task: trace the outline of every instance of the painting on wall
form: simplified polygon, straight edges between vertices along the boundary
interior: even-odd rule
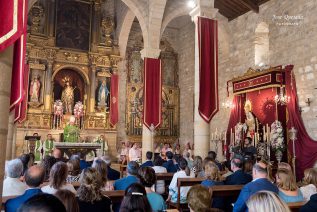
[[[62,0],[58,0],[56,6],[56,46],[65,48],[78,49],[80,50],[89,51],[91,22],[92,7],[91,3],[87,2],[76,1]]]

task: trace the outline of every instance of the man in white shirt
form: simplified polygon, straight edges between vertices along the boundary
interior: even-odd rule
[[[139,144],[138,143],[134,143],[132,147],[129,151],[129,161],[136,161],[138,162],[141,158],[141,151],[139,147]]]
[[[182,158],[179,161],[179,166],[181,170],[175,173],[169,186],[169,196],[167,200],[168,201],[170,201],[176,203],[177,201],[178,192],[177,181],[178,178],[191,178],[191,177],[188,173],[188,176],[185,171],[188,164],[187,163],[186,159]],[[184,203],[186,202],[187,194],[190,188],[190,186],[185,186],[180,188],[180,203]]]
[[[26,189],[27,187],[24,183],[20,181],[20,178],[23,171],[23,165],[20,159],[14,159],[12,160],[7,162],[7,163],[5,167],[6,173],[6,178],[3,183],[3,196],[13,196],[22,195]]]
[[[154,166],[152,168],[154,169],[155,173],[167,173],[167,169],[166,168],[162,166],[164,161],[163,160],[160,156],[157,156],[154,160]],[[155,185],[155,192],[159,193],[160,194],[164,194],[165,192],[165,181],[163,180],[157,180],[156,184]]]

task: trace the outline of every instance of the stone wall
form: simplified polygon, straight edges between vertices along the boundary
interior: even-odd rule
[[[294,64],[294,68],[296,76],[299,102],[303,110],[302,115],[306,128],[309,133],[313,138],[317,139],[317,109],[316,92],[315,87],[317,87],[315,76],[317,73],[317,37],[315,36],[317,32],[317,16],[315,15],[317,11],[317,5],[315,0],[272,0],[260,6],[260,13],[257,14],[251,11],[228,23],[227,31],[230,36],[227,42],[229,43],[229,53],[228,57],[219,57],[219,86],[220,104],[226,100],[226,82],[235,76],[241,75],[250,67],[255,67],[254,55],[255,43],[255,30],[260,23],[265,22],[269,27],[269,52],[268,65],[274,66],[279,65]],[[225,130],[227,126],[229,117],[229,110],[221,108],[219,112],[211,122],[211,132],[214,132],[216,127],[221,130]],[[312,102],[309,108],[305,103],[308,97]],[[297,16],[298,20],[286,20],[291,16]],[[222,37],[219,32],[219,38],[221,41]],[[231,95],[228,99],[233,99]]]

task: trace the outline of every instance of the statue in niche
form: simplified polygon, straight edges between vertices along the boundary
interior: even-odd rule
[[[252,112],[252,105],[250,101],[251,100],[247,100],[244,107],[246,118],[244,126],[244,129],[247,133],[246,137],[253,137],[253,136],[255,132],[256,125],[255,118]]]
[[[104,106],[108,107],[107,102],[108,96],[110,92],[109,91],[107,87],[106,80],[102,80],[102,82],[99,88],[98,93],[98,106],[104,107]]]
[[[65,113],[72,114],[72,110],[74,103],[74,92],[75,88],[72,87],[70,83],[70,79],[69,77],[65,77],[63,80],[65,84],[65,86],[62,92],[61,100],[62,100],[65,109]]]
[[[30,102],[38,103],[39,102],[40,92],[41,83],[39,79],[39,77],[37,74],[33,79],[30,84],[29,94],[30,98]]]

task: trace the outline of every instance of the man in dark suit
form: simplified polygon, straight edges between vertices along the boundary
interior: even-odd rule
[[[44,179],[44,175],[45,175],[44,169],[40,166],[36,165],[29,168],[25,174],[25,181],[28,187],[24,194],[15,198],[11,199],[8,200],[5,205],[5,211],[8,212],[16,212],[19,207],[30,198],[33,196],[42,192],[39,186],[41,185]]]
[[[166,152],[167,160],[164,164],[163,162],[163,167],[165,167],[166,168],[168,173],[173,173],[177,172],[177,168],[174,163],[173,158],[173,153],[171,151],[167,151],[169,152]]]
[[[107,176],[108,180],[116,180],[120,178],[120,172],[116,170],[111,168],[111,160],[110,156],[106,155],[101,158],[106,162],[107,166]]]
[[[243,185],[248,183],[252,181],[252,176],[246,173],[242,170],[243,164],[242,157],[240,158],[233,158],[231,161],[231,169],[234,173],[230,175],[226,178],[225,183],[227,185]]]
[[[134,183],[139,182],[139,181],[138,177],[137,179],[139,166],[138,163],[134,161],[130,161],[127,165],[127,177],[122,178],[115,181],[113,186],[115,190],[126,190],[130,185]]]
[[[247,184],[243,187],[237,200],[234,205],[233,212],[243,212],[247,210],[246,202],[248,201],[249,197],[253,195],[255,193],[262,190],[271,191],[275,193],[278,193],[278,188],[267,179],[267,169],[266,165],[260,162],[255,164],[254,164],[252,172],[253,177],[253,181]]]
[[[146,154],[146,158],[147,160],[139,167],[153,167],[152,156],[153,158],[153,153],[151,151],[147,151]]]

